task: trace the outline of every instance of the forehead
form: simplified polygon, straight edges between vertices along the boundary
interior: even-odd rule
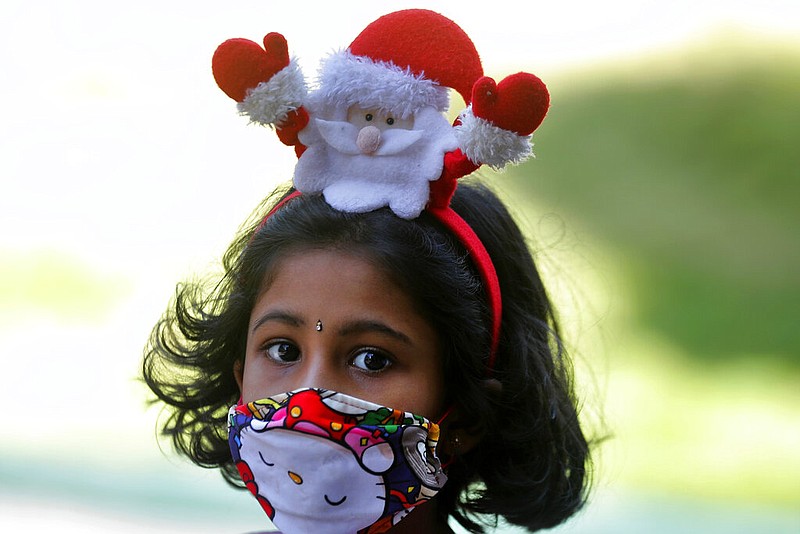
[[[289,251],[264,275],[261,290],[255,302],[254,310],[267,306],[286,307],[321,317],[349,317],[358,316],[388,319],[418,328],[420,323],[427,324],[411,296],[393,276],[390,271],[369,258],[367,254],[337,249],[302,249]]]
[[[399,289],[400,284],[394,281],[389,270],[381,267],[378,261],[360,247],[342,248],[338,246],[290,245],[281,250],[278,258],[268,267],[262,278],[259,297],[266,292],[274,290],[276,285],[290,286],[301,293],[313,290],[306,284],[297,284],[300,279],[315,286],[324,280],[338,280],[341,285],[356,280],[360,280],[365,283],[395,286]]]

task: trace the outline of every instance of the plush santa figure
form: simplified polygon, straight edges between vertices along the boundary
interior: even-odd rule
[[[423,209],[448,206],[457,180],[485,163],[496,169],[525,160],[531,153],[531,134],[539,126],[549,108],[549,95],[542,81],[530,73],[517,73],[499,82],[484,76],[479,56],[469,37],[453,21],[429,10],[408,10],[387,14],[372,23],[346,48],[322,61],[318,86],[309,92],[296,60],[290,59],[285,38],[275,32],[264,37],[264,47],[245,39],[230,39],[218,47],[211,62],[215,78],[221,89],[238,103],[239,111],[257,123],[275,127],[281,142],[294,147],[299,158],[294,177],[294,186],[303,193],[322,193],[330,205],[343,211],[364,212],[387,206],[401,218],[416,218]],[[467,106],[452,126],[445,117],[451,87],[461,95]]]

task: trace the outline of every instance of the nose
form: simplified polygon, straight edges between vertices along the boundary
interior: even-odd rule
[[[304,359],[297,369],[298,373],[294,375],[293,389],[306,387],[321,388],[336,391],[342,391],[346,386],[347,379],[336,358],[324,344],[320,346],[307,347]]]
[[[376,126],[369,125],[361,129],[358,134],[356,142],[359,149],[363,154],[368,155],[373,154],[379,147],[381,139],[381,132]]]

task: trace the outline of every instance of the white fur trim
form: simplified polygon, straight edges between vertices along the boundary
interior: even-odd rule
[[[511,131],[500,128],[488,121],[473,114],[471,105],[459,115],[461,124],[455,127],[456,133],[460,147],[464,153],[471,161],[488,165],[497,170],[510,163],[517,164],[533,156],[531,139],[531,135],[523,136]]]
[[[255,88],[248,90],[245,99],[236,105],[240,113],[249,117],[251,122],[269,126],[281,124],[286,118],[288,113],[301,107],[307,94],[307,89],[304,77],[296,59],[292,58],[289,64],[272,76],[269,80],[259,83]]]
[[[332,54],[323,61],[320,68],[317,94],[330,103],[348,108],[353,105],[357,104],[366,109],[377,108],[405,119],[423,107],[433,107],[441,112],[446,111],[449,105],[448,88],[440,86],[436,81],[427,79],[422,75],[416,75],[407,68],[402,68],[390,62],[376,61],[364,56],[357,56],[346,50]]]

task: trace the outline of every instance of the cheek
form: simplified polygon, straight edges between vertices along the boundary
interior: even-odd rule
[[[235,360],[233,367],[233,372],[234,378],[237,384],[240,394],[242,393],[243,385],[243,369],[244,365],[242,360]]]
[[[281,387],[280,380],[280,369],[273,364],[264,351],[263,346],[268,340],[265,336],[253,335],[248,335],[244,358],[240,364],[240,391],[245,402],[259,400],[271,395],[288,391],[283,389],[275,389]]]
[[[267,391],[266,386],[275,382],[275,377],[271,375],[262,357],[248,351],[243,364],[241,366],[242,372],[241,376],[240,391],[245,402],[255,401],[268,396],[271,393],[279,393]]]
[[[424,384],[424,387],[412,386],[411,391],[416,393],[422,406],[422,411],[416,412],[435,421],[443,412],[447,408],[445,404],[447,397],[447,387],[444,368],[443,356],[442,352],[437,343],[435,352],[432,352],[422,375],[417,378],[419,384]]]
[[[442,371],[432,367],[424,372],[411,375],[388,386],[383,392],[386,396],[388,401],[386,405],[391,408],[399,409],[423,416],[435,422],[441,415],[445,409],[445,389]]]
[[[448,407],[444,406],[446,395],[444,382],[441,373],[435,377],[430,377],[430,381],[425,400],[427,411],[423,412],[428,418],[436,422]]]

